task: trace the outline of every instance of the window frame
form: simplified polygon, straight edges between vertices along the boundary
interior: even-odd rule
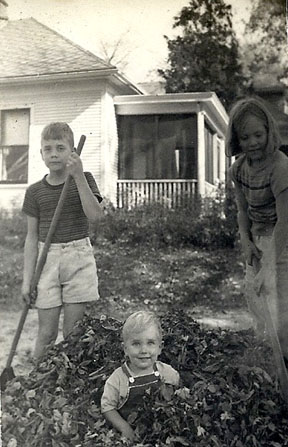
[[[26,105],[22,107],[10,107],[0,108],[0,152],[5,148],[10,148],[8,149],[14,148],[16,149],[23,148],[23,154],[27,153],[27,176],[25,180],[19,179],[12,179],[2,180],[1,178],[2,174],[1,170],[3,165],[0,166],[0,185],[28,185],[29,165],[29,159],[30,137],[31,115],[31,107]],[[6,144],[2,144],[3,122],[3,115],[6,113],[12,112],[14,111],[26,111],[28,115],[28,144],[12,144],[8,145]]]

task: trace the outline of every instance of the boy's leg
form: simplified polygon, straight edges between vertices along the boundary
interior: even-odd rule
[[[37,298],[35,304],[38,310],[38,322],[39,320],[38,336],[35,348],[35,357],[38,358],[44,354],[46,346],[53,342],[55,342],[58,334],[58,326],[62,303],[61,298],[61,286],[59,282],[59,262],[61,251],[61,244],[51,244],[47,257],[37,288]],[[39,243],[39,256],[43,249],[45,243]]]
[[[59,320],[61,310],[61,306],[47,309],[38,309],[38,336],[36,342],[34,354],[36,358],[41,357],[44,353],[46,348],[50,343],[55,342],[58,334],[58,330]]]
[[[85,311],[86,307],[86,303],[73,303],[69,304],[65,303],[63,307],[64,311],[63,328],[63,335],[65,339],[74,328],[77,321],[81,320],[84,316]]]
[[[66,247],[62,251],[60,267],[60,276],[62,288],[62,299],[64,312],[63,331],[64,339],[73,330],[75,323],[83,318],[87,303],[99,299],[98,287],[97,269],[92,247],[89,239],[86,238],[81,240],[68,243]]]

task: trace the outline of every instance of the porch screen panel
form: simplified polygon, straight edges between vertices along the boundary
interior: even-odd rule
[[[196,178],[196,119],[195,115],[177,114],[157,115],[128,115],[118,117],[119,139],[119,178],[140,180],[145,179],[191,179]]]
[[[154,133],[155,129],[154,116],[118,116],[119,138],[119,179],[144,179],[149,178],[149,172],[153,166],[154,142],[155,138]]]
[[[174,115],[174,126],[176,137],[175,146],[173,152],[173,157],[176,162],[176,174],[174,178],[185,179],[197,179],[197,162],[196,158],[197,150],[197,133],[196,115],[180,114],[182,115]]]
[[[30,109],[17,109],[15,110],[1,110],[0,141],[0,182],[5,183],[27,183],[28,179],[28,159],[29,137],[30,115]]]
[[[213,133],[209,127],[205,125],[205,180],[209,183],[213,184],[214,179],[213,178]]]

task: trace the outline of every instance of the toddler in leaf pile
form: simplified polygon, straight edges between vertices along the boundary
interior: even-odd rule
[[[104,391],[101,400],[101,410],[106,420],[124,436],[132,441],[135,437],[134,431],[128,421],[129,416],[137,407],[140,403],[146,390],[150,388],[158,388],[161,383],[177,386],[179,383],[179,373],[169,365],[157,360],[162,348],[162,331],[160,323],[156,316],[152,312],[144,311],[138,311],[129,316],[123,325],[122,334],[123,344],[126,360],[123,365],[116,369],[107,380],[104,387]]]

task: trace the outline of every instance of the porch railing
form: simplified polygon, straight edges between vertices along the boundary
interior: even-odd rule
[[[117,208],[129,208],[145,204],[159,203],[170,208],[174,208],[189,202],[196,194],[197,184],[197,180],[192,179],[190,180],[176,179],[168,180],[157,179],[153,180],[117,180]]]

